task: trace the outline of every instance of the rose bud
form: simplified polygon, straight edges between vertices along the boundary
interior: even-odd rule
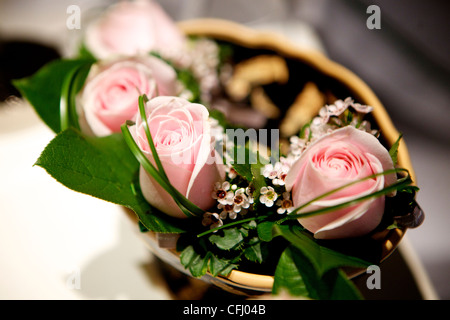
[[[138,110],[138,98],[141,94],[145,94],[150,98],[160,95],[175,95],[177,91],[177,76],[173,68],[158,58],[151,56],[138,57],[97,63],[91,69],[84,86],[77,99],[77,103],[80,125],[83,131],[99,136],[103,136],[121,131],[120,126],[128,120],[135,121]]]
[[[160,96],[147,102],[146,111],[149,128],[156,150],[166,174],[171,184],[175,188],[189,200],[202,209],[206,210],[212,207],[216,201],[211,197],[215,182],[223,181],[225,174],[219,158],[215,153],[214,146],[211,142],[210,126],[208,121],[209,113],[204,105],[191,103],[187,100],[176,97]],[[169,194],[141,166],[140,173],[140,186],[145,199],[152,205],[163,212],[171,216],[181,218],[186,217]],[[150,161],[155,164],[140,115],[137,116],[136,125],[130,127],[131,133],[140,149],[144,152]]]
[[[88,26],[85,36],[85,46],[96,58],[103,59],[118,55],[127,55],[146,54],[152,51],[159,51],[168,48],[176,51],[184,46],[185,40],[184,36],[171,19],[163,10],[158,3],[148,0],[140,0],[138,1],[122,1],[112,6],[94,22]]]
[[[310,145],[293,165],[286,178],[286,189],[292,191],[292,199],[294,207],[298,207],[325,193],[354,181],[388,170],[394,169],[393,161],[385,147],[371,134],[357,129],[351,126],[347,126],[324,135]],[[344,238],[361,236],[370,232],[378,226],[381,221],[385,208],[385,197],[381,196],[362,201],[354,205],[331,212],[305,218],[298,219],[301,225],[314,234],[315,238],[324,239]],[[396,181],[396,173],[381,175],[352,185],[328,196],[312,203],[299,211],[300,213],[337,205],[380,190]]]

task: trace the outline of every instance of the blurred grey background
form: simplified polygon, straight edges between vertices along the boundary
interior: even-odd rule
[[[397,0],[258,0],[254,1],[246,0],[160,0],[158,1],[175,20],[203,17],[215,17],[233,20],[257,28],[273,30],[286,34],[294,40],[323,51],[333,60],[347,67],[359,76],[373,89],[387,109],[399,131],[403,133],[408,146],[420,189],[418,200],[426,215],[425,222],[420,228],[408,231],[407,235],[425,268],[440,298],[450,300],[450,234],[447,229],[450,225],[450,171],[448,167],[450,156],[449,91],[450,77],[449,1]],[[62,54],[66,54],[76,31],[68,31],[65,25],[67,5],[78,4],[83,11],[111,3],[113,1],[49,0],[0,0],[0,40],[25,39],[41,42],[56,48]],[[378,5],[381,11],[381,29],[369,30],[365,24],[371,14],[367,12],[368,5]]]

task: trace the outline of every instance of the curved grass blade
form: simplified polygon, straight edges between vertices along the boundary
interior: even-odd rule
[[[199,208],[186,198],[176,189],[171,185],[163,167],[159,157],[149,128],[145,107],[145,103],[149,100],[145,94],[140,96],[138,102],[140,115],[143,122],[145,132],[153,157],[158,168],[158,171],[162,177],[162,178],[166,180],[169,186],[173,191],[168,193],[170,193],[176,201],[180,202],[182,206],[196,215],[203,215],[204,211]]]
[[[395,183],[380,190],[364,196],[342,203],[338,205],[319,209],[307,212],[296,214],[300,209],[305,207],[311,203],[318,200],[317,198],[305,204],[297,208],[293,211],[286,217],[278,221],[279,224],[287,220],[295,219],[300,218],[305,218],[334,211],[354,205],[362,201],[381,196],[388,194],[391,192],[401,189],[412,184],[412,180],[409,174],[405,177],[400,179]],[[323,199],[324,195],[318,197]],[[400,169],[403,171],[408,171],[405,169]],[[356,181],[360,183],[360,180]],[[353,182],[353,184],[357,182]],[[345,187],[349,185],[343,186]]]
[[[92,65],[92,62],[86,64],[80,65],[70,70],[63,80],[61,88],[60,107],[60,126],[62,131],[70,127],[73,127],[80,131],[80,129],[76,107],[76,95],[81,89],[85,81],[89,71]]]
[[[367,180],[375,178],[379,176],[386,175],[394,173],[403,172],[407,172],[407,173],[409,177],[409,173],[406,169],[400,168],[396,168],[398,169],[387,170],[383,172],[374,174],[351,182],[340,187],[334,189],[328,192],[324,193],[317,197],[313,199],[294,209],[290,214],[290,215],[294,215],[300,210],[308,206],[317,201],[335,193],[356,184]],[[284,221],[288,219],[286,218],[281,220]],[[394,191],[398,189],[393,190]]]
[[[196,206],[185,197],[177,190],[171,185],[169,180],[157,170],[140,149],[132,137],[128,127],[129,123],[125,123],[121,128],[126,142],[132,152],[138,161],[143,167],[155,180],[163,189],[169,193],[182,211],[186,216],[191,217],[194,215],[201,215],[205,212]]]
[[[158,155],[150,132],[148,122],[145,108],[145,104],[148,100],[148,97],[146,95],[142,95],[140,96],[139,97],[139,110],[140,114],[143,124],[144,129],[147,139],[149,145],[154,159],[160,173],[167,181],[168,179]]]
[[[67,74],[63,81],[61,89],[60,104],[60,127],[62,131],[70,127],[71,124],[70,113],[69,111],[71,102],[71,89],[73,80],[79,68],[74,68]]]

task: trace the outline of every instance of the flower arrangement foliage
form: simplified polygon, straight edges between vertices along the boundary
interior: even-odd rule
[[[345,273],[345,267],[362,268],[378,263],[380,257],[365,249],[373,247],[372,233],[399,226],[398,221],[416,207],[415,194],[417,190],[407,170],[396,167],[397,151],[401,137],[388,149],[379,141],[380,134],[370,117],[372,109],[349,98],[324,106],[315,117],[290,139],[287,152],[280,152],[278,146],[269,150],[247,139],[240,141],[235,132],[246,132],[231,122],[213,106],[213,96],[221,92],[224,78],[233,72],[233,45],[208,38],[184,36],[156,3],[149,1],[121,2],[110,8],[88,28],[79,54],[72,58],[53,61],[29,78],[17,80],[14,84],[56,135],[35,163],[68,188],[129,208],[136,213],[142,231],[173,235],[182,265],[196,278],[209,273],[214,277],[227,276],[235,269],[274,276],[273,294],[286,290],[292,295],[320,299],[362,298]]]

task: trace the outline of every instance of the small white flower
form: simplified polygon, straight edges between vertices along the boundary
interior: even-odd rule
[[[290,138],[290,154],[291,152],[294,156],[299,157],[306,147],[307,143],[307,139],[303,139],[297,136],[293,136],[291,137]],[[306,134],[307,136],[310,134]]]
[[[285,183],[284,181],[289,170],[289,166],[285,166],[280,162],[278,162],[274,164],[276,165],[269,164],[264,167],[263,172],[264,177],[271,179],[273,184],[276,185],[284,185]]]
[[[334,116],[338,117],[339,116],[346,111],[348,107],[351,103],[352,102],[350,98],[350,100],[346,99],[345,101],[339,100],[335,101],[334,105],[331,105],[327,106],[327,108],[329,116]]]
[[[250,202],[246,194],[245,193],[245,189],[243,188],[239,188],[235,193],[233,201],[234,203],[234,212],[239,213],[243,207],[245,209],[249,208],[250,204]]]
[[[229,191],[230,189],[230,183],[226,181],[222,183],[216,182],[214,186],[214,190],[211,195],[212,198],[217,200],[220,203],[225,205],[228,204],[233,204],[233,201],[234,195],[233,191]]]
[[[237,177],[237,173],[234,168],[230,166],[226,166],[225,170],[227,174],[230,179],[235,179]]]
[[[294,209],[292,200],[290,200],[290,193],[288,192],[284,192],[283,195],[283,199],[278,199],[278,202],[277,200],[276,205],[280,207],[280,208],[277,209],[277,213],[282,214],[286,212],[289,213],[293,211]]]
[[[281,156],[280,158],[280,162],[281,162],[283,166],[290,169],[296,160],[297,158],[295,157],[291,154],[290,154],[286,157]]]
[[[255,190],[254,186],[251,183],[245,190],[245,192],[248,198],[250,204],[253,204],[254,203],[254,199],[253,195]]]
[[[213,229],[219,227],[223,225],[223,222],[218,213],[205,212],[203,216],[202,223],[203,226],[210,226],[210,229]]]
[[[310,125],[311,134],[311,138],[309,142],[311,142],[315,140],[328,133],[330,128],[332,127],[326,123],[328,122],[323,122],[322,118],[318,117],[315,117],[312,121]]]
[[[260,202],[264,204],[268,207],[272,207],[275,201],[278,197],[278,195],[275,191],[273,187],[269,186],[270,187],[262,187],[260,190],[261,195],[260,196]]]
[[[270,179],[274,179],[277,175],[278,172],[272,164],[269,164],[265,166],[263,170],[263,176]]]
[[[236,219],[237,215],[237,212],[234,211],[234,204],[230,205],[228,205],[218,204],[217,208],[220,209],[222,209],[222,211],[219,216],[220,216],[221,219],[224,220],[228,217],[233,220]]]
[[[358,103],[355,103],[350,97],[345,100],[348,101],[349,101],[349,106],[353,107],[357,112],[366,114],[369,113],[373,111],[373,107],[366,105],[362,105]]]
[[[210,229],[213,229],[223,226],[223,221],[219,218],[217,221],[212,224],[211,223]],[[218,230],[214,231],[214,232],[218,232],[216,231]]]
[[[202,225],[206,227],[207,226],[209,226],[212,222],[212,218],[211,220],[212,213],[208,212],[206,212],[203,214]]]

